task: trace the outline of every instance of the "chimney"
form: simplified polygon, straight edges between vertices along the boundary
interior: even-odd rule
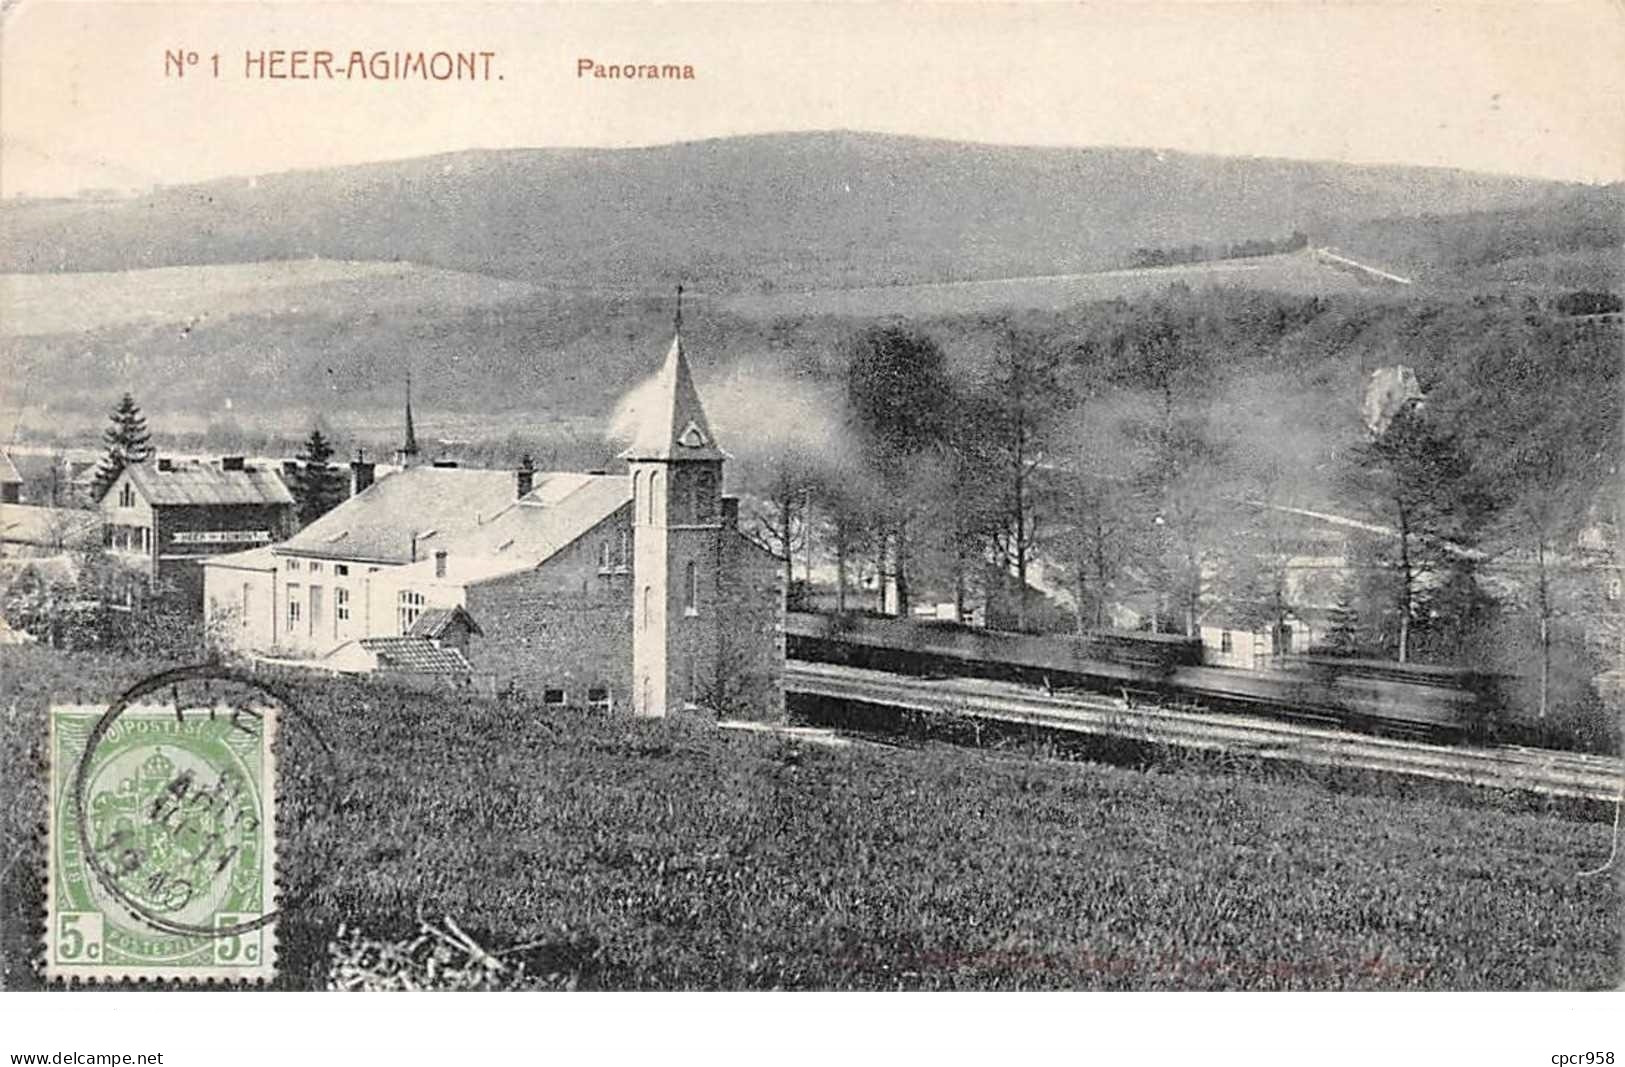
[[[171,471],[174,469],[172,459],[167,457],[159,457],[157,463],[157,467],[159,471]]]
[[[284,460],[281,464],[282,475],[284,482],[291,484],[299,477],[299,465],[297,461],[293,460]]]
[[[228,455],[221,458],[220,462],[222,471],[243,471],[245,468],[245,457],[240,455]]]
[[[351,475],[351,496],[357,495],[364,491],[373,484],[375,477],[375,464],[366,460],[364,450],[358,448],[355,460],[350,463]]]
[[[434,554],[435,566],[435,578],[446,578],[448,552],[444,549],[437,549]]]
[[[527,496],[532,492],[534,485],[534,464],[528,453],[522,456],[519,466],[516,471],[516,497],[521,499]]]
[[[739,497],[723,496],[721,500],[721,522],[723,527],[729,529],[737,529],[739,513]]]

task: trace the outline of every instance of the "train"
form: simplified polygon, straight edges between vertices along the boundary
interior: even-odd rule
[[[1460,668],[1314,656],[1283,657],[1272,670],[1254,670],[1204,666],[1201,641],[1180,635],[1101,631],[1072,635],[1031,634],[992,630],[949,622],[857,614],[837,615],[796,611],[786,616],[786,653],[791,659],[824,662],[931,678],[976,677],[1041,685],[1049,689],[1102,691],[1162,703],[1192,703],[1216,710],[1246,711],[1324,722],[1366,731],[1455,742],[1492,742],[1503,739],[1502,677]]]

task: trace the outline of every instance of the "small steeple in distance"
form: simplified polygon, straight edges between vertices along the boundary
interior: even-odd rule
[[[408,369],[405,378],[405,409],[403,445],[396,452],[397,465],[403,468],[409,467],[416,463],[419,452],[415,431],[411,403],[411,377]]]

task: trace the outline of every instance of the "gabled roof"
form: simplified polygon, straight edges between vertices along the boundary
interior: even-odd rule
[[[242,470],[224,470],[212,464],[197,462],[176,463],[170,470],[161,470],[155,461],[129,465],[121,477],[127,476],[140,494],[151,506],[252,504],[290,505],[295,502],[277,472],[261,467],[246,467]]]
[[[360,639],[358,643],[377,657],[380,670],[391,670],[405,672],[462,675],[471,673],[472,667],[457,649],[442,647],[424,637],[377,637]]]
[[[717,446],[698,395],[683,348],[681,334],[676,334],[673,339],[665,361],[652,388],[646,392],[647,409],[632,411],[637,425],[632,443],[622,456],[632,460],[723,460],[726,454]]]
[[[410,627],[406,636],[438,640],[446,635],[454,625],[460,624],[469,634],[483,637],[483,631],[465,609],[460,605],[447,609],[441,608],[425,610]]]
[[[515,478],[511,472],[457,468],[411,467],[379,479],[360,494],[339,505],[275,548],[280,552],[340,559],[362,559],[404,564],[413,561],[413,535],[417,537],[416,558],[421,560],[515,504]]]
[[[498,560],[522,561],[531,566],[542,563],[631,502],[631,480],[624,476],[588,476],[557,496],[541,498],[535,493],[470,536],[451,551],[455,554]]]
[[[23,480],[21,475],[11,459],[10,455],[0,450],[0,483],[15,483],[20,484]]]
[[[275,548],[278,553],[415,565],[431,574],[436,550],[448,552],[448,578],[454,581],[476,580],[538,565],[631,500],[628,477],[564,472],[536,473],[532,493],[518,500],[513,472],[418,466],[383,478]],[[411,554],[416,533],[416,560]]]

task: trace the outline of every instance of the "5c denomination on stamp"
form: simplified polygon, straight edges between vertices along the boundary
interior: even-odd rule
[[[275,772],[273,748],[277,708],[240,700],[193,707],[135,705],[126,698],[109,707],[57,706],[51,712],[46,974],[50,979],[258,981],[272,977],[275,964]]]

